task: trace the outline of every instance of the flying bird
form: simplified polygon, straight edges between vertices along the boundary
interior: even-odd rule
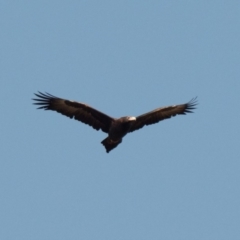
[[[141,128],[147,125],[155,124],[162,120],[170,118],[177,115],[184,115],[187,113],[191,113],[197,104],[196,97],[187,103],[183,104],[170,106],[159,108],[144,114],[136,117],[132,116],[127,116],[119,118],[113,118],[83,103],[68,100],[56,97],[48,93],[43,93],[39,92],[35,94],[37,98],[33,99],[35,101],[34,104],[39,105],[38,109],[51,110],[58,112],[70,118],[73,118],[86,124],[87,124],[96,130],[101,130],[109,135],[101,142],[104,146],[107,153],[118,146],[122,141],[123,137],[128,133],[132,132]]]

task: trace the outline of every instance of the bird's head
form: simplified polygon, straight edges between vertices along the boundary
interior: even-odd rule
[[[132,122],[136,121],[136,117],[130,116],[132,117],[125,117],[128,119],[126,120]]]
[[[126,117],[122,117],[119,119],[122,124],[131,126],[133,122],[134,123],[136,121],[136,117],[130,116],[124,116]]]
[[[124,117],[123,117],[118,120],[120,120],[119,122],[121,123],[121,127],[123,132],[127,133],[133,124],[136,120],[136,117],[128,116]]]

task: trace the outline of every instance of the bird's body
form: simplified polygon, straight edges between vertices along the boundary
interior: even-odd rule
[[[114,148],[119,144],[122,142],[122,138],[129,132],[136,119],[135,117],[123,117],[112,121],[111,127],[110,128],[108,137],[101,142],[105,147],[107,152],[111,151]]]
[[[156,109],[148,113],[135,117],[131,116],[123,117],[117,119],[109,116],[85,104],[73,101],[71,101],[59,98],[56,97],[47,93],[44,94],[40,92],[38,94],[34,94],[39,98],[34,99],[36,102],[33,104],[40,105],[39,109],[51,110],[56,111],[68,117],[73,118],[91,126],[92,127],[97,130],[101,129],[104,132],[108,134],[108,137],[104,139],[101,143],[105,146],[107,152],[109,152],[122,142],[122,138],[128,133],[139,129],[146,125],[153,124],[165,119],[170,118],[177,115],[184,115],[187,113],[191,113],[194,108],[195,110],[196,102],[196,98],[185,104],[177,105],[166,107]]]

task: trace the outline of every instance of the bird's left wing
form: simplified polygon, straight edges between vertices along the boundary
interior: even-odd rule
[[[145,126],[146,125],[154,124],[165,119],[167,119],[177,115],[184,115],[187,113],[192,113],[192,110],[196,108],[195,107],[197,104],[196,98],[193,98],[191,101],[185,104],[169,106],[167,107],[159,108],[145,114],[138,116],[132,126],[129,132],[132,132],[141,128]]]
[[[38,109],[52,110],[60,113],[68,117],[73,118],[84,123],[89,125],[95,129],[97,130],[101,129],[104,132],[108,133],[109,128],[113,119],[105,114],[83,103],[81,103],[64,99],[59,98],[47,93],[43,93],[39,92],[40,93],[34,94],[39,98],[33,99],[36,102],[33,104],[39,105]]]

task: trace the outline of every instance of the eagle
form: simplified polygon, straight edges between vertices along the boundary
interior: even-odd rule
[[[68,117],[82,122],[90,126],[96,130],[101,130],[109,135],[101,142],[105,147],[107,154],[121,143],[123,138],[126,134],[140,129],[146,125],[149,125],[157,123],[160,121],[173,117],[177,115],[184,115],[187,113],[191,113],[196,107],[197,103],[197,99],[196,97],[184,104],[170,106],[159,108],[144,114],[136,117],[132,116],[127,116],[119,118],[114,118],[107,115],[95,109],[84,103],[77,102],[59,98],[48,93],[39,92],[34,94],[37,98],[32,99],[35,105],[38,105],[38,109],[50,110],[55,111],[64,115]]]

